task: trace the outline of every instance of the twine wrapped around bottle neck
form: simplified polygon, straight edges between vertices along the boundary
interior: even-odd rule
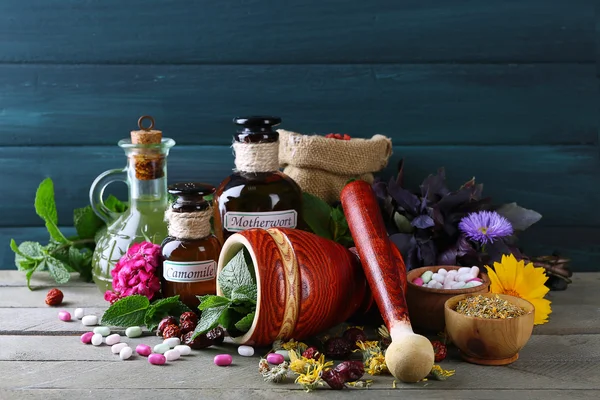
[[[174,212],[170,207],[165,213],[165,218],[168,222],[168,232],[169,236],[181,239],[200,239],[209,236],[211,229],[210,220],[212,213],[212,207],[209,207],[207,210],[191,212],[182,212],[184,213]]]
[[[279,168],[279,141],[269,143],[246,143],[234,142],[232,147],[234,148],[235,158],[236,171],[243,172],[252,172],[252,173],[277,171]]]

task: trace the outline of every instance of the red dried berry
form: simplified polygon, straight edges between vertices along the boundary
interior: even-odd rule
[[[191,339],[195,332],[189,332],[182,336],[181,340],[183,344],[187,345],[193,349],[200,350],[212,346],[214,343],[214,341],[208,338],[206,334],[202,334],[194,339]]]
[[[367,341],[367,336],[363,330],[359,328],[353,327],[348,329],[344,332],[343,337],[345,339],[350,343],[351,343],[352,347],[353,350],[359,348],[356,344],[357,341],[361,341],[363,342]]]
[[[182,321],[180,325],[180,331],[182,335],[195,330],[197,325],[197,324],[192,321],[188,320],[184,320],[186,321]]]
[[[335,134],[331,133],[327,134],[326,133],[325,138],[335,138]]]
[[[162,336],[164,331],[167,326],[172,325],[177,325],[177,321],[175,317],[173,316],[168,316],[164,318],[160,321],[160,322],[157,329],[157,336]]]
[[[172,324],[166,327],[163,331],[163,338],[166,339],[175,337],[179,338],[181,336],[181,332],[179,326]]]
[[[334,135],[336,139],[341,140],[343,140],[343,135],[338,133]]]
[[[331,338],[326,341],[324,347],[324,352],[326,357],[336,359],[344,359],[349,356],[352,350],[352,346],[350,342],[343,338],[337,337],[335,338]]]
[[[190,312],[183,312],[179,318],[180,324],[181,324],[186,321],[190,321],[197,325],[198,321],[198,317],[195,313],[190,311]]]
[[[54,306],[59,305],[62,303],[64,295],[63,295],[62,291],[56,288],[54,288],[49,290],[47,294],[45,299],[45,303],[50,306]]]
[[[432,341],[432,345],[434,350],[435,358],[435,362],[440,362],[444,360],[446,358],[447,354],[447,348],[445,344],[440,341]]]
[[[207,338],[211,340],[217,345],[223,343],[225,337],[225,333],[223,329],[221,327],[217,327],[206,333]]]
[[[359,361],[344,361],[336,366],[336,367],[333,369],[344,376],[345,382],[351,382],[359,380],[364,374],[364,366],[363,362]]]
[[[346,134],[343,135],[343,140],[351,140],[351,136]]]
[[[345,385],[344,386],[345,381],[344,376],[338,372],[330,368],[329,370],[322,372],[321,378],[329,385],[332,389],[339,390],[343,389]]]
[[[308,359],[313,359],[317,360],[320,356],[321,354],[318,349],[314,346],[310,346],[312,347],[308,347],[302,354],[302,356]]]

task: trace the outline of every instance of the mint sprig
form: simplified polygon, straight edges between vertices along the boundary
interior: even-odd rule
[[[335,207],[331,206],[323,200],[306,192],[303,192],[303,217],[305,222],[312,231],[317,235],[334,241],[348,247],[353,247],[353,241],[344,213],[340,204]]]
[[[140,295],[132,295],[123,298],[117,301],[108,308],[102,317],[101,322],[104,325],[123,327],[146,325],[149,330],[155,330],[162,319],[168,315],[180,315],[185,312],[191,311],[187,306],[180,301],[178,295],[150,302],[147,297]]]
[[[202,312],[199,322],[194,332],[193,338],[205,333],[220,325],[231,334],[248,332],[254,319],[257,300],[257,286],[251,258],[244,247],[225,266],[218,275],[218,283],[223,296],[210,295],[198,296],[200,303],[199,308]]]
[[[47,270],[52,278],[59,284],[66,283],[70,278],[70,272],[79,272],[81,278],[87,281],[92,281],[92,256],[95,245],[95,236],[106,227],[103,221],[97,217],[90,206],[74,209],[74,224],[78,236],[67,238],[58,227],[58,215],[55,201],[54,184],[49,177],[42,181],[37,190],[34,203],[35,211],[44,221],[49,234],[49,241],[46,245],[36,242],[27,241],[17,245],[13,238],[9,245],[15,254],[15,264],[17,269],[26,273],[27,286],[31,289],[30,280],[34,272]],[[128,207],[113,196],[109,196],[105,203],[112,211],[122,212]]]

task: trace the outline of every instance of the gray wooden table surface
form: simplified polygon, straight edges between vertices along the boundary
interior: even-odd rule
[[[439,364],[446,369],[454,369],[457,374],[446,381],[430,381],[413,384],[398,384],[394,390],[391,376],[376,376],[370,389],[319,390],[308,395],[290,380],[282,384],[264,383],[257,371],[258,355],[249,359],[238,356],[234,345],[226,343],[221,347],[203,350],[164,366],[151,366],[144,357],[135,356],[123,362],[105,345],[96,347],[79,342],[80,333],[90,330],[77,320],[66,323],[57,319],[58,309],[73,310],[79,306],[100,317],[107,304],[94,285],[82,283],[74,279],[63,287],[65,301],[60,308],[45,306],[44,299],[48,288],[53,287],[50,280],[42,275],[33,279],[34,291],[27,290],[24,274],[14,271],[0,271],[0,399],[203,399],[218,398],[223,399],[326,398],[479,399],[600,399],[600,273],[577,273],[568,291],[550,293],[553,311],[549,323],[535,328],[533,336],[520,354],[520,359],[511,365],[502,367],[484,367],[462,362],[455,350],[450,350],[448,359]],[[224,352],[232,354],[234,359],[232,366],[224,368],[213,365],[213,355]],[[156,344],[160,339],[152,335],[134,339],[126,339],[134,348],[138,343]]]

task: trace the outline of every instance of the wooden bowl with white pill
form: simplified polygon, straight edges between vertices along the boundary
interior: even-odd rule
[[[476,276],[482,281],[479,286],[455,289],[420,286],[412,282],[417,278],[421,277],[425,272],[430,271],[435,274],[442,269],[446,270],[447,272],[454,271],[458,274],[459,269],[465,267],[453,266],[430,266],[413,269],[407,273],[407,289],[406,298],[411,324],[415,330],[426,332],[439,332],[444,330],[445,326],[445,318],[444,305],[447,300],[457,295],[464,294],[476,294],[489,292],[490,281],[488,276],[482,270]]]

